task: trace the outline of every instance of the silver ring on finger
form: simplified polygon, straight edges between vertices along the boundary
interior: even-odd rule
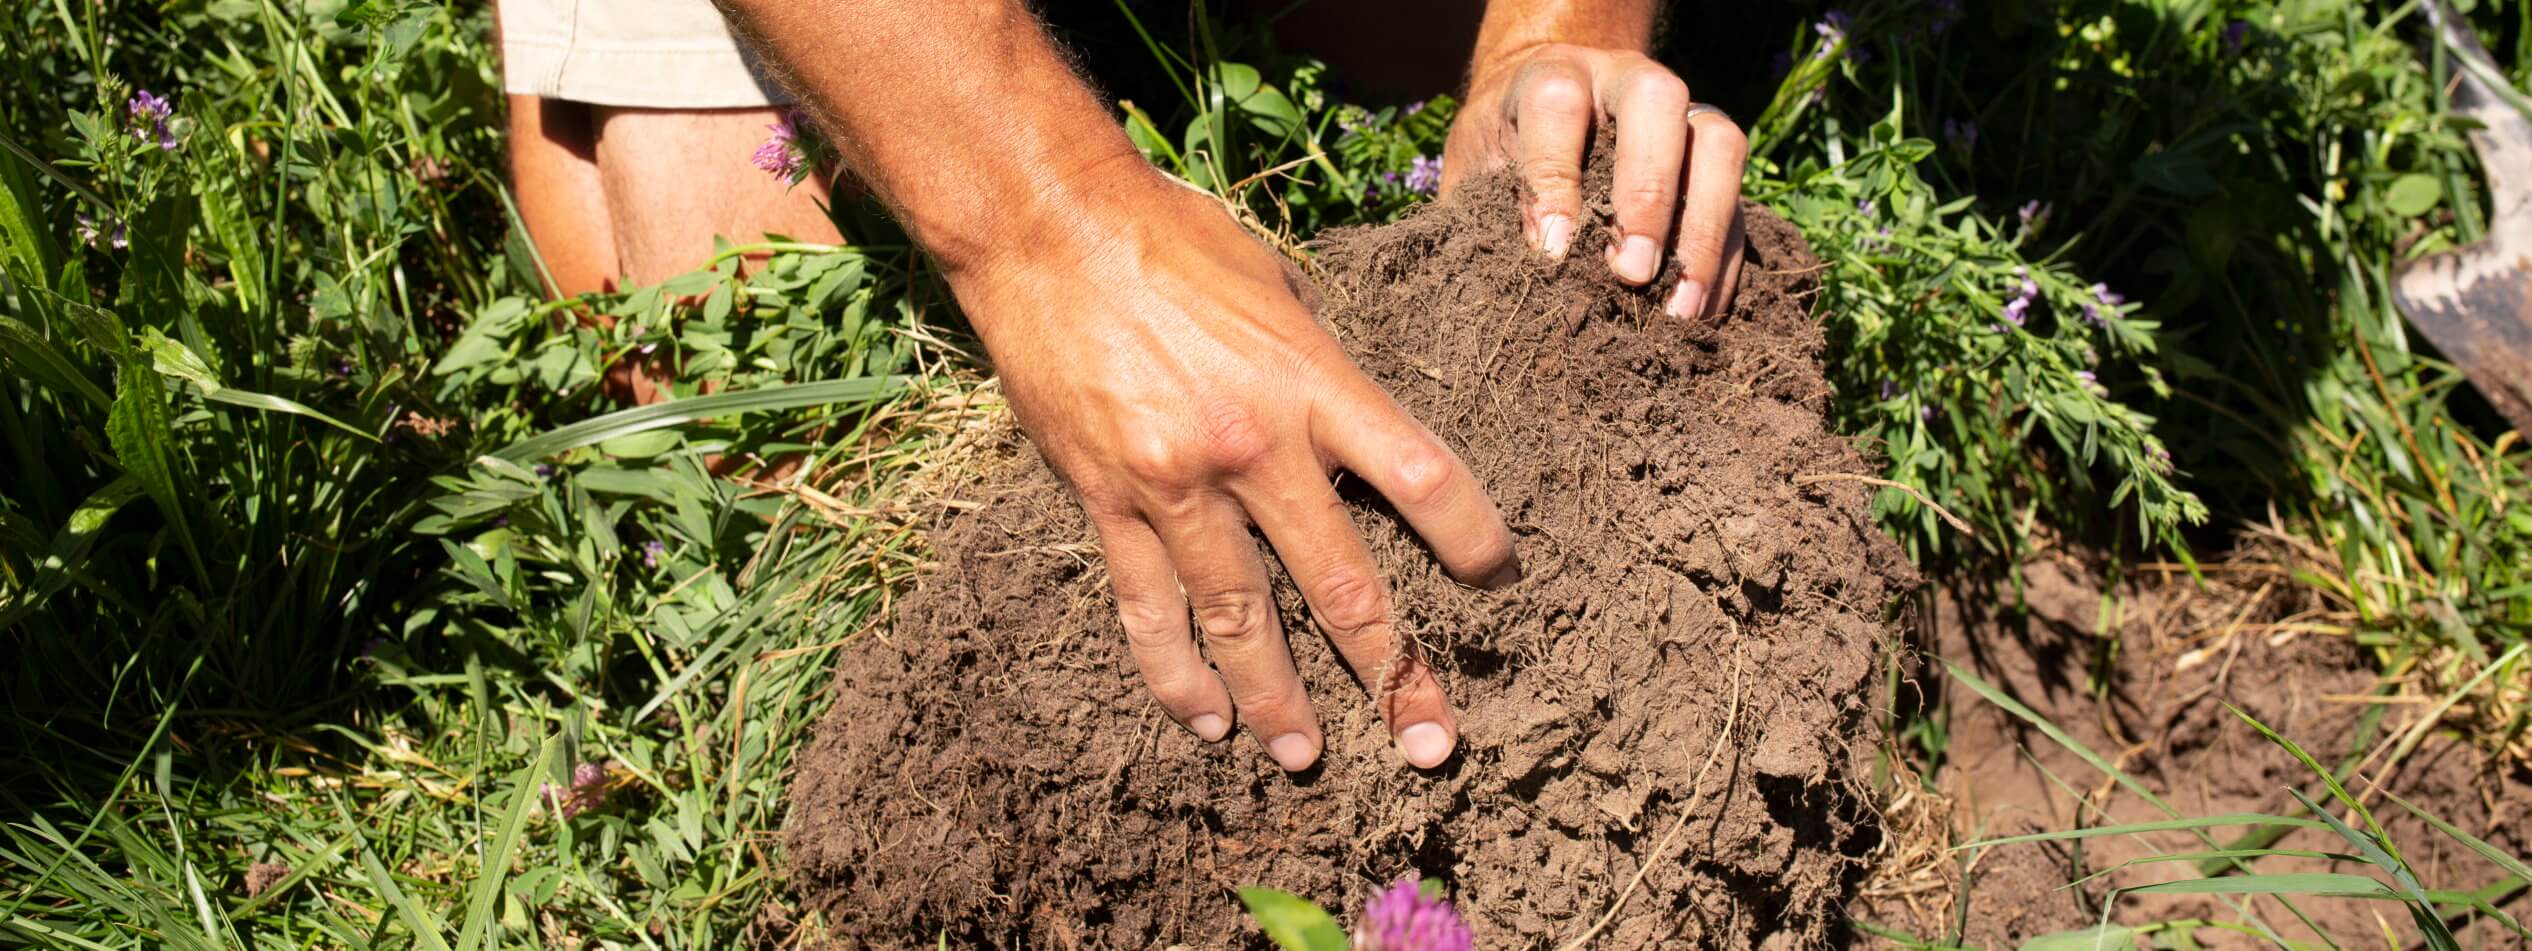
[[[1719,107],[1709,103],[1699,102],[1690,105],[1685,113],[1685,120],[1692,122],[1702,115],[1714,115],[1720,117],[1728,123],[1732,121],[1729,115]]]

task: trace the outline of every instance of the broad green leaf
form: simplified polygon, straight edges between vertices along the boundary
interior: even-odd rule
[[[2058,932],[2034,937],[2019,945],[2018,951],[2106,951],[2133,947],[2135,932],[2126,926],[2108,925]]]
[[[521,329],[531,312],[530,303],[522,298],[512,297],[498,300],[484,307],[433,367],[432,375],[446,375],[508,358],[508,340]]]
[[[186,508],[176,482],[172,427],[165,389],[158,375],[138,359],[126,360],[118,379],[117,393],[106,425],[108,440],[122,469],[137,481],[161,511],[190,560],[198,578],[207,588],[211,579],[193,535]]]
[[[1341,927],[1329,913],[1303,898],[1277,889],[1258,887],[1242,887],[1238,892],[1240,899],[1266,936],[1285,951],[1347,951],[1350,941]]]
[[[25,597],[5,611],[0,611],[0,630],[28,614],[81,573],[81,569],[100,532],[115,513],[143,492],[139,482],[129,474],[118,477],[93,493],[72,512],[66,524],[52,539],[43,558],[36,563],[34,577]]]
[[[237,184],[231,180],[224,180],[218,186],[205,188],[202,193],[201,210],[204,222],[228,254],[230,276],[238,294],[241,312],[251,315],[258,314],[267,296],[264,291],[264,260],[261,240],[255,232],[255,222],[236,192]]]
[[[2438,178],[2422,173],[2409,173],[2397,177],[2385,191],[2385,202],[2390,210],[2403,217],[2416,217],[2424,214],[2443,200],[2443,186]]]
[[[109,408],[112,399],[80,367],[32,327],[10,317],[0,316],[0,359],[26,378],[55,392],[84,399],[100,409]]]
[[[23,286],[50,288],[61,257],[43,215],[41,197],[27,168],[10,155],[0,155],[0,272]],[[6,141],[12,153],[32,164],[36,160],[17,148],[15,142],[0,134],[0,141]]]

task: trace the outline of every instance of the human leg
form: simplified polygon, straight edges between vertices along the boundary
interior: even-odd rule
[[[824,181],[815,173],[795,186],[751,164],[750,158],[782,116],[777,108],[661,109],[596,106],[596,161],[615,242],[617,273],[629,284],[650,284],[695,268],[709,260],[715,235],[740,243],[757,242],[770,233],[808,242],[839,242],[841,238],[822,206],[829,194]]]

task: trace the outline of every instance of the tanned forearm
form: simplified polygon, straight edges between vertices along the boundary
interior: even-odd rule
[[[879,0],[718,0],[731,20],[774,64],[779,75],[839,146],[845,164],[889,206],[916,239],[950,272],[975,268],[991,257],[1039,250],[1083,219],[1071,212],[1122,186],[1140,186],[1158,179],[1113,120],[1052,48],[1040,26],[1017,0],[966,0],[938,3]]]
[[[1594,48],[1643,52],[1650,47],[1657,3],[1653,0],[1493,0],[1487,3],[1472,61],[1472,73],[1481,79],[1494,65],[1509,62],[1525,49],[1547,43],[1561,43]]]

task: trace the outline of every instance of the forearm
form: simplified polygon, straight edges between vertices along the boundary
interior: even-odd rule
[[[1494,64],[1507,62],[1526,49],[1547,43],[1563,43],[1594,48],[1643,52],[1649,49],[1657,4],[1654,0],[1489,0],[1472,59],[1472,76],[1483,78]]]
[[[1068,230],[1087,227],[1079,211],[1156,178],[1113,120],[1054,50],[1035,21],[1017,0],[970,0],[937,4],[869,0],[719,0],[726,13],[835,141],[847,166],[893,209],[912,235],[952,274],[978,267],[996,255],[1025,252]]]

